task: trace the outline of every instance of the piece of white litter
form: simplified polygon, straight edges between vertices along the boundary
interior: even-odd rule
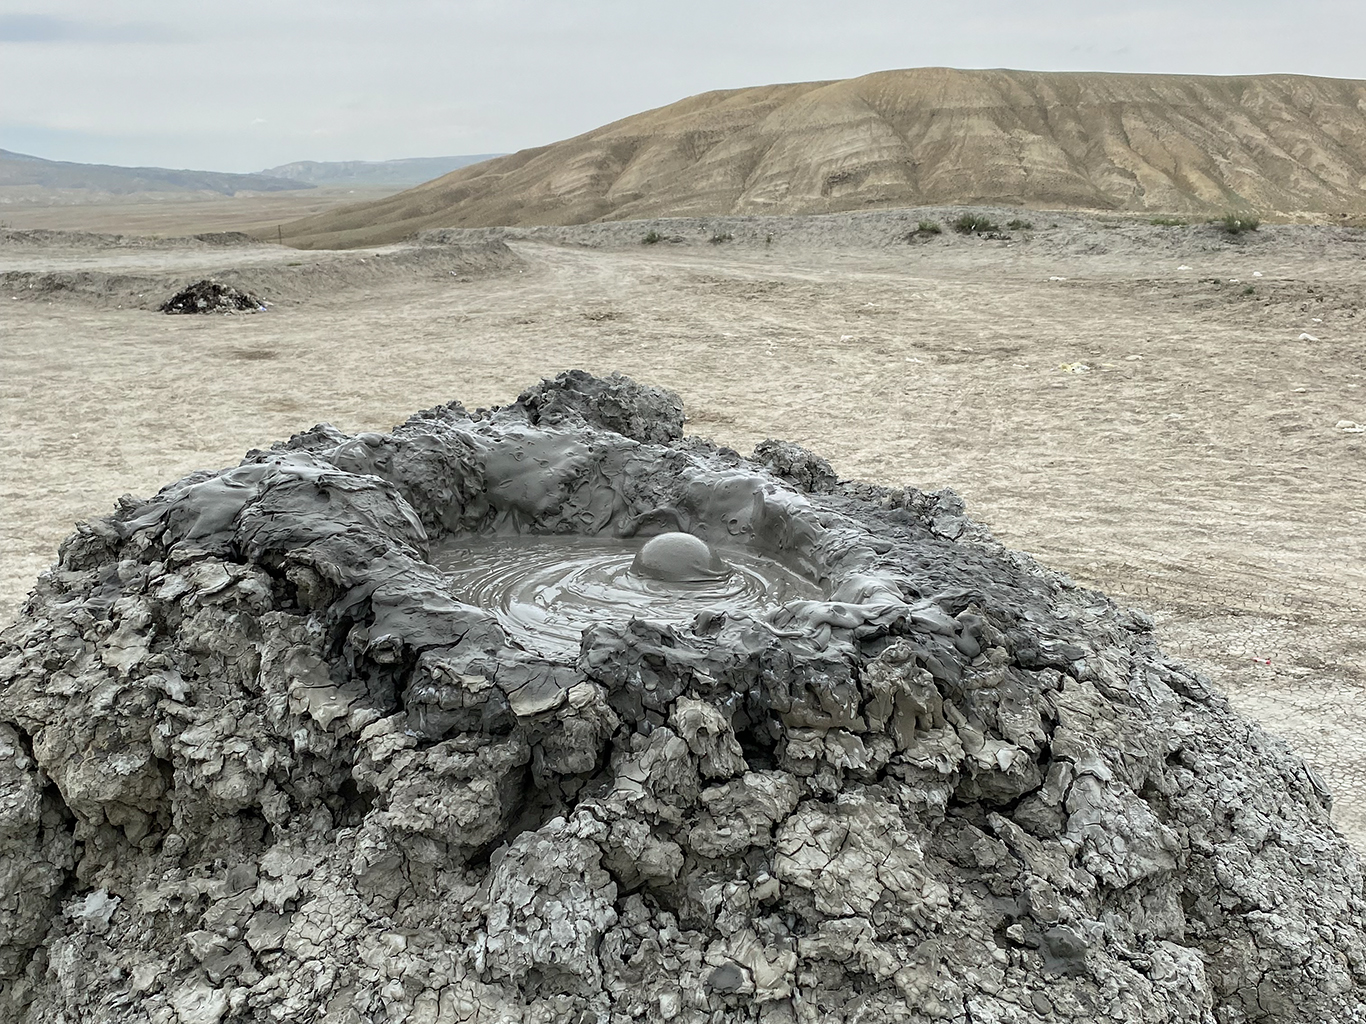
[[[1139,354],[1132,354],[1125,357],[1125,361],[1139,361],[1144,359],[1143,355]]]
[[[1059,369],[1069,373],[1087,373],[1092,369],[1089,365],[1082,362],[1074,362],[1070,363],[1060,364]]]
[[[1256,278],[1260,278],[1264,275],[1260,272],[1253,272],[1252,276]]]
[[[1182,265],[1177,268],[1179,272],[1180,271],[1188,271],[1192,269],[1190,266]]]
[[[1341,420],[1336,423],[1335,428],[1343,432],[1352,433],[1366,433],[1366,424],[1362,424],[1347,420]]]
[[[1319,340],[1317,337],[1307,333],[1301,333],[1297,340],[1315,342]]]
[[[1069,280],[1065,277],[1059,276],[1050,276],[1048,281],[1055,282],[1059,282]]]
[[[853,340],[854,336],[852,335],[842,335],[839,340],[842,342],[846,341]]]
[[[1324,321],[1320,318],[1311,318],[1311,322],[1317,323],[1321,323]]]
[[[1240,280],[1235,278],[1231,278],[1230,280],[1229,278],[1229,283],[1240,283]]]

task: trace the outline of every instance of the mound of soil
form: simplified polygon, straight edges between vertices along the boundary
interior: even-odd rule
[[[766,442],[753,460],[683,434],[677,396],[620,379],[565,373],[500,410],[470,414],[457,404],[421,412],[391,433],[349,436],[324,424],[218,473],[200,472],[77,530],[0,643],[0,856],[12,894],[0,908],[0,1019],[25,1022],[424,1021],[896,1022],[1299,1024],[1366,1020],[1366,898],[1360,861],[1329,823],[1327,793],[1305,765],[1156,647],[1149,621],[997,544],[952,495],[837,481],[826,461],[788,443]],[[609,542],[674,530],[799,571],[821,594],[766,611],[669,621],[606,611],[586,622],[575,654],[548,658],[519,645],[491,608],[462,602],[447,569],[470,538],[579,535]]]
[[[211,247],[253,247],[261,244],[254,238],[242,231],[220,231],[195,234],[191,236],[194,240]]]
[[[0,228],[0,246],[49,247],[92,249],[176,249],[250,247],[261,244],[255,239],[241,231],[206,232],[190,236],[165,237],[146,235],[69,230]]]
[[[70,258],[38,259],[25,254],[12,260],[16,269],[0,270],[0,299],[115,308],[157,309],[168,313],[250,312],[275,303],[334,305],[346,296],[364,290],[384,290],[413,281],[439,281],[446,285],[524,267],[524,261],[500,238],[474,238],[455,245],[440,240],[377,254],[332,253],[306,261],[267,259],[246,252],[241,262],[227,266],[223,260],[211,268],[175,257],[176,251],[211,247],[247,249],[230,235],[220,244],[204,240],[210,236],[165,240],[130,238],[123,236],[82,236],[81,245],[71,245],[70,233],[52,233],[61,246],[117,248],[115,241],[147,251],[147,258],[116,255],[101,266],[83,258],[77,269]],[[0,232],[0,247],[11,241],[17,246],[37,248],[33,233]],[[215,275],[190,286],[160,305],[156,298],[180,287],[189,276],[206,273]],[[261,294],[270,294],[272,303],[263,302]],[[164,241],[165,252],[154,251]]]
[[[158,308],[162,312],[169,314],[189,314],[224,313],[246,311],[264,311],[266,307],[264,301],[251,293],[226,285],[206,279],[194,283],[178,292]]]

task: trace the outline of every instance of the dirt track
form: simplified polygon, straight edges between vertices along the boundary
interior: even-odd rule
[[[244,452],[326,419],[348,430],[387,428],[418,408],[457,397],[469,405],[500,403],[534,380],[569,367],[622,372],[681,392],[694,430],[745,451],[764,436],[791,439],[826,455],[846,477],[956,489],[1003,540],[1123,600],[1154,611],[1169,649],[1206,670],[1240,707],[1292,742],[1337,793],[1339,826],[1366,847],[1366,759],[1357,738],[1366,731],[1366,435],[1337,426],[1366,420],[1366,311],[1361,282],[1366,234],[1323,228],[1270,227],[1235,245],[1204,230],[1115,225],[1069,217],[1010,243],[951,237],[885,245],[890,229],[763,241],[761,229],[726,244],[638,245],[639,225],[579,233],[602,249],[514,240],[521,268],[466,276],[422,266],[410,279],[388,275],[368,286],[356,265],[342,288],[280,304],[264,315],[167,317],[74,296],[13,299],[1,291],[0,614],[7,621],[76,519],[104,513],[121,492],[147,493],[193,469],[233,464]],[[197,259],[195,250],[43,252],[0,247],[0,270],[82,268],[172,279]],[[316,255],[261,249],[252,259],[281,267]]]

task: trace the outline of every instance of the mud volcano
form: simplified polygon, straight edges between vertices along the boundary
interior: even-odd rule
[[[493,412],[429,409],[390,433],[349,436],[322,426],[219,473],[199,473],[77,530],[0,644],[0,1019],[21,1021],[242,1022],[934,1021],[1341,1022],[1366,1020],[1363,876],[1357,858],[1328,823],[1328,796],[1307,767],[1156,648],[1148,621],[996,544],[951,495],[837,482],[824,461],[791,445],[766,441],[751,458],[682,436],[678,399],[624,379],[565,374]]]

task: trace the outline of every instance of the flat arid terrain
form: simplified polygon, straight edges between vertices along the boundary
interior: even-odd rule
[[[471,407],[511,401],[522,388],[568,367],[625,374],[681,393],[692,430],[745,452],[767,436],[792,440],[828,457],[842,477],[957,491],[1003,542],[1154,616],[1168,651],[1204,671],[1243,710],[1302,753],[1334,790],[1338,826],[1366,848],[1366,468],[1366,230],[1281,224],[1231,238],[1210,225],[1158,225],[1117,216],[983,211],[1001,224],[1000,238],[955,234],[946,223],[957,211],[920,209],[805,217],[657,220],[556,228],[439,232],[424,243],[337,252],[303,252],[239,238],[153,242],[45,232],[0,234],[0,617],[8,621],[75,521],[104,514],[122,493],[147,494],[195,469],[219,467],[323,420],[349,431],[387,429],[415,410],[457,398]],[[152,309],[181,285],[206,275],[247,285],[274,304],[258,314],[165,317]],[[942,234],[915,233],[921,219],[945,223]],[[1009,217],[1033,220],[1005,231]]]
[[[297,218],[320,214],[342,205],[381,199],[395,193],[401,186],[349,185],[227,195],[210,192],[192,193],[148,192],[114,195],[86,190],[20,186],[0,186],[0,229],[46,229],[154,236],[168,236],[232,230],[271,236],[283,224]]]

